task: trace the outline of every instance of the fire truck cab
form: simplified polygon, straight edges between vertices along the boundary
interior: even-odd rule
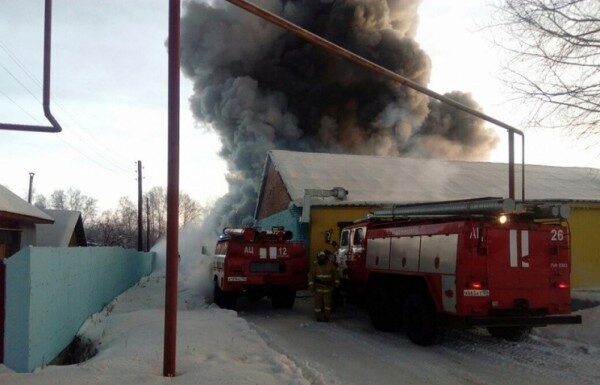
[[[308,263],[305,253],[304,244],[297,242],[291,242],[292,233],[281,228],[275,228],[269,232],[253,228],[244,228],[238,229],[226,228],[217,243],[213,265],[214,302],[221,307],[234,309],[237,299],[244,294],[250,301],[257,301],[265,296],[270,297],[273,307],[278,308],[292,308],[295,301],[296,291],[307,288]]]
[[[417,344],[428,345],[439,341],[445,327],[486,327],[492,335],[512,340],[524,338],[532,327],[552,324],[581,323],[581,316],[571,316],[570,277],[570,240],[569,227],[563,218],[547,218],[548,207],[533,209],[528,206],[518,206],[510,202],[488,199],[489,208],[473,209],[473,201],[444,203],[440,205],[396,206],[394,214],[384,210],[343,229],[337,256],[344,292],[349,296],[358,296],[365,299],[373,325],[380,330],[405,330],[411,340]]]

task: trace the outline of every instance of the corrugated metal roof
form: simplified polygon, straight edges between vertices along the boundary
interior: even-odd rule
[[[4,212],[5,213],[24,218],[21,218],[35,223],[52,222],[53,220],[51,217],[15,194],[0,184],[0,213]]]
[[[79,211],[59,210],[44,209],[45,212],[55,220],[54,224],[40,224],[36,225],[36,245],[44,247],[68,247],[71,239],[79,220],[81,222],[81,215]]]
[[[344,203],[327,198],[322,203],[341,204],[377,204],[468,199],[486,196],[508,196],[508,165],[503,163],[452,161],[431,159],[315,153],[275,150],[268,152],[274,166],[280,174],[293,202],[301,205],[305,189],[330,189],[334,187],[343,187],[349,191],[348,199]],[[591,168],[526,165],[526,199],[543,199],[560,200],[564,199],[588,201],[600,199],[600,170]],[[516,187],[517,199],[520,199],[520,166],[516,167],[517,180]]]

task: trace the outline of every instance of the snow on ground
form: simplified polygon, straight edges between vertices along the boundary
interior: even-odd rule
[[[265,300],[255,304],[244,300],[240,304],[238,314],[249,321],[270,346],[292,359],[313,384],[443,384],[600,384],[600,345],[592,341],[586,341],[582,336],[600,334],[600,324],[589,315],[598,313],[599,307],[583,310],[584,325],[566,326],[572,329],[573,335],[568,344],[557,333],[568,333],[560,327],[541,328],[525,341],[517,343],[498,340],[490,336],[484,330],[462,331],[449,331],[441,345],[425,348],[414,345],[403,334],[379,332],[373,329],[364,310],[348,305],[335,314],[334,321],[328,324],[314,322],[311,313],[312,302],[310,298],[298,299],[294,309],[290,311],[273,310]]]
[[[111,384],[141,385],[164,384],[308,384],[301,371],[290,359],[268,347],[264,341],[248,324],[234,312],[207,305],[197,293],[188,289],[179,290],[177,369],[178,376],[172,379],[162,378],[163,318],[164,279],[161,275],[147,278],[120,296],[100,313],[93,316],[84,324],[80,331],[82,335],[98,341],[98,355],[80,365],[62,366],[49,366],[28,374],[12,373],[0,364],[0,384],[20,385]]]
[[[580,345],[582,349],[589,349],[596,352],[600,351],[600,289],[595,290],[578,290],[572,292],[573,304],[575,309],[579,308],[583,309],[573,312],[582,316],[583,320],[583,325],[554,325],[544,328],[536,330],[536,334],[542,336],[553,339],[558,343],[569,346]]]
[[[102,312],[91,317],[81,329],[80,334],[98,342],[99,354],[83,364],[68,366],[51,366],[39,369],[34,374],[15,374],[0,365],[0,384],[22,385],[53,384],[296,384],[442,384],[600,384],[599,305],[578,311],[584,316],[584,325],[558,326],[538,329],[528,340],[518,343],[497,340],[483,331],[450,331],[441,345],[425,348],[414,345],[403,334],[379,332],[373,329],[364,310],[351,305],[339,310],[331,323],[317,323],[312,320],[312,300],[307,296],[298,299],[293,310],[273,310],[266,299],[254,304],[241,299],[238,313],[207,304],[197,291],[181,285],[179,296],[177,377],[169,380],[161,376],[162,358],[164,278],[159,274],[145,279],[111,303]],[[596,294],[587,293],[583,298],[594,303]]]

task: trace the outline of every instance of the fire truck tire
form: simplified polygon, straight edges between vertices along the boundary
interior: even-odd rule
[[[528,336],[531,330],[531,327],[488,327],[488,333],[494,337],[507,340],[516,342],[525,340]]]
[[[296,292],[293,290],[286,289],[282,289],[274,292],[271,297],[271,301],[273,308],[288,309],[293,308],[296,296]]]
[[[264,294],[262,291],[258,290],[249,290],[246,292],[246,296],[250,302],[257,302],[261,300],[264,296]]]
[[[408,294],[403,305],[403,326],[406,333],[410,340],[417,345],[426,346],[432,345],[440,342],[443,336],[443,329],[438,322],[435,307],[431,300],[426,295],[419,291],[415,291]]]
[[[213,302],[221,308],[226,309],[234,309],[236,302],[236,296],[232,293],[225,292],[220,288],[216,279],[214,281]]]
[[[381,285],[378,285],[370,291],[368,299],[368,307],[370,320],[374,328],[381,331],[395,331],[399,326],[393,316],[392,301],[385,286]]]

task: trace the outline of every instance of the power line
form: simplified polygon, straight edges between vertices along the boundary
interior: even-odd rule
[[[63,139],[60,135],[51,135],[56,138],[73,150],[86,158],[100,167],[114,173],[119,174],[118,170],[114,168],[110,168],[100,163],[96,160],[89,156],[67,141]],[[40,124],[40,121],[36,118],[28,111],[20,105],[13,99],[9,96],[0,90],[0,93],[4,96],[15,105],[22,111],[33,119]],[[18,83],[24,86],[26,88],[21,82]]]
[[[1,63],[0,66],[19,84],[37,101],[41,104],[43,104],[41,100],[25,85],[9,70],[3,65]]]
[[[2,48],[10,58],[11,58],[30,79],[40,87],[40,89],[43,88],[42,84],[26,67],[8,48],[0,40],[0,48]]]
[[[114,168],[110,168],[106,166],[101,164],[97,161],[80,150],[65,140],[59,135],[53,135],[53,137],[55,137],[68,146],[74,151],[78,153],[97,165],[102,168],[114,173],[119,174],[120,172]]]
[[[59,103],[57,101],[53,102],[67,115],[68,115],[72,123],[85,135],[89,135],[91,141],[88,141],[75,130],[71,131],[82,143],[86,142],[91,143],[91,147],[96,147],[96,152],[98,156],[111,163],[126,173],[127,170],[117,162],[103,155],[99,150],[105,149],[103,150],[112,157],[116,155],[118,157],[123,161],[127,163],[131,160],[124,157],[120,154],[112,150],[88,130],[84,130],[79,123],[69,111]],[[23,63],[19,59],[7,46],[0,41],[0,47],[17,66],[36,84],[38,88],[42,89],[42,85],[39,79],[29,71]],[[0,64],[9,74],[39,102],[41,102],[20,80],[5,67]]]
[[[41,104],[41,102],[26,85],[21,82],[14,74],[7,69],[4,65],[0,64],[0,66],[19,84],[31,95]],[[96,150],[96,155],[101,158],[115,169],[119,169],[123,172],[129,172],[125,168],[121,166],[116,162],[106,157]],[[5,96],[13,103],[17,105],[20,109],[39,123],[39,120],[35,118],[27,111],[19,105],[11,98],[9,98],[5,93],[1,93]],[[80,136],[77,132],[73,131],[73,133],[81,143],[86,144],[86,140]],[[100,166],[100,163],[93,159],[89,156],[78,150],[76,151],[92,161]],[[65,143],[68,143],[62,138],[58,138]],[[72,148],[75,149],[71,144],[68,145]]]
[[[31,118],[36,122],[41,125],[42,125],[42,122],[34,116],[28,111],[18,104],[16,101],[6,94],[1,90],[0,89],[0,94],[1,94],[11,102],[23,112]]]

